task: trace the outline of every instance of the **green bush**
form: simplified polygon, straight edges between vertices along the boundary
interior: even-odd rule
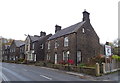
[[[19,62],[23,62],[25,60],[23,58],[19,58],[18,61]]]
[[[80,67],[87,66],[83,63],[79,64],[78,63],[78,67]]]
[[[112,55],[112,58],[118,61],[120,61],[120,56],[116,55]]]
[[[41,61],[37,62],[36,61],[35,66],[44,66],[45,62]]]

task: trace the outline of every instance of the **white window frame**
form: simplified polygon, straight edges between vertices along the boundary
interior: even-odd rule
[[[48,49],[50,49],[50,40],[48,43]]]
[[[69,51],[64,51],[63,54],[63,60],[68,61],[69,55],[68,57]]]
[[[51,57],[48,53],[47,56],[47,60],[50,60]]]
[[[34,57],[35,55],[34,60],[35,61],[36,61],[36,57],[37,57],[35,53]]]
[[[58,62],[58,55],[59,54],[55,53],[55,64],[59,63]]]
[[[16,60],[15,56],[13,56],[13,60]]]
[[[18,59],[18,56],[16,56],[16,59]]]
[[[67,47],[69,43],[69,41],[68,37],[65,37],[64,40],[64,47]]]
[[[55,48],[59,47],[58,46],[58,41],[56,39],[55,44]]]
[[[82,32],[85,33],[85,29],[83,28],[82,27]]]
[[[81,53],[81,51],[77,51],[77,62],[81,61],[79,62],[81,62],[82,58]]]

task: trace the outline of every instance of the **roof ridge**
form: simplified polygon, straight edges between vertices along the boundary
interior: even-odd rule
[[[77,31],[85,22],[86,21],[82,21],[77,23],[67,27],[57,32],[52,36],[47,40],[49,40],[60,37],[61,36],[69,34]]]

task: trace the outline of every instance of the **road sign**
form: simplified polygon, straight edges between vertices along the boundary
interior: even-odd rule
[[[107,45],[105,45],[105,55],[108,56],[106,57],[111,56],[111,46]]]

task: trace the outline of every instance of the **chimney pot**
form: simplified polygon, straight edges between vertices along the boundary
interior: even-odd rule
[[[61,30],[61,26],[57,25],[55,25],[55,34],[56,32]]]
[[[42,36],[46,36],[46,32],[41,31],[40,34],[40,38]]]
[[[89,16],[91,14],[86,11],[86,8],[83,13],[83,21],[90,21]]]

